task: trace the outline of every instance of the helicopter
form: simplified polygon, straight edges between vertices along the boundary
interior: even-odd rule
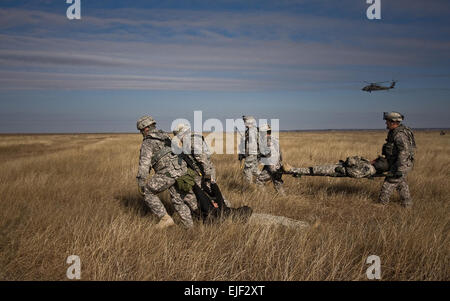
[[[383,83],[387,83],[385,82],[371,83],[365,82],[369,84],[361,89],[362,91],[366,91],[371,93],[372,91],[389,90],[394,88],[397,81],[393,80],[390,86],[382,86],[379,84]]]

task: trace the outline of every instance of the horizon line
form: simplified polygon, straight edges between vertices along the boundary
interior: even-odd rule
[[[25,135],[67,135],[90,134],[141,134],[138,132],[26,132],[6,133],[8,132],[2,133],[0,131],[0,136]],[[281,130],[278,132],[316,132],[339,131],[385,131],[386,129],[379,128],[377,129],[307,129],[285,130]],[[450,130],[450,128],[412,128],[410,129],[417,131],[437,131]],[[211,131],[201,131],[204,133],[214,133]],[[224,133],[239,133],[236,131],[231,132],[221,132]],[[166,133],[172,133],[169,131],[163,131]]]

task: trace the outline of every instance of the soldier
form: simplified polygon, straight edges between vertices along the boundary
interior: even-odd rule
[[[160,220],[158,224],[158,228],[166,228],[174,225],[174,221],[168,214],[157,194],[162,192],[168,189],[175,209],[179,214],[183,225],[187,228],[193,227],[193,222],[190,210],[183,200],[185,194],[175,185],[176,179],[184,175],[187,171],[186,163],[179,156],[172,153],[170,137],[166,133],[156,129],[156,121],[150,116],[143,116],[137,122],[137,128],[144,137],[141,147],[139,165],[137,177],[139,188],[144,194],[145,201],[151,210]],[[154,169],[155,175],[146,180],[152,168]]]
[[[261,156],[264,166],[261,172],[256,179],[256,183],[261,186],[271,179],[277,192],[283,195],[285,194],[283,187],[282,188],[283,183],[282,176],[284,172],[282,164],[282,156],[280,148],[278,139],[271,136],[271,130],[270,125],[266,124],[261,126],[259,130],[260,130],[261,139],[265,139],[260,141],[261,151]]]
[[[399,192],[402,206],[407,207],[411,206],[412,202],[409,189],[407,182],[407,174],[412,169],[413,165],[416,146],[414,135],[411,129],[400,123],[404,120],[404,116],[397,112],[386,113],[385,111],[383,118],[386,122],[386,126],[389,130],[386,142],[383,146],[382,150],[382,154],[387,159],[389,166],[389,171],[382,186],[379,198],[377,202],[383,204],[385,204],[389,202],[390,197],[395,189]]]
[[[239,161],[245,160],[243,169],[244,179],[248,185],[253,182],[253,176],[258,177],[259,173],[258,165],[259,141],[258,129],[256,125],[256,121],[254,117],[250,116],[243,116],[244,123],[246,128],[244,137],[242,137],[239,149],[240,149],[238,157]]]
[[[211,160],[211,153],[207,144],[202,134],[191,132],[190,126],[187,124],[179,123],[173,132],[174,136],[178,138],[177,140],[181,142],[182,150],[191,160],[193,164],[192,168],[198,173],[195,179],[196,184],[201,188],[203,184],[210,188],[212,183],[216,183],[216,171],[213,163]],[[191,193],[186,196],[185,200],[193,210],[196,204],[195,195]],[[225,205],[230,208],[230,202],[224,198]]]
[[[359,156],[354,156],[350,157],[347,157],[345,161],[341,159],[338,163],[332,164],[327,164],[301,168],[292,167],[285,163],[283,163],[283,174],[289,174],[295,177],[306,176],[318,176],[339,177],[362,178],[369,178],[377,176],[385,171],[380,168],[380,158],[372,162]]]
[[[205,141],[204,137],[199,133],[192,132],[188,124],[179,123],[173,133],[181,142],[183,147],[183,152],[186,154],[190,154],[196,162],[200,172],[202,173],[202,177],[207,181],[215,182],[215,178],[216,174],[214,166],[211,160],[211,153],[208,146]]]

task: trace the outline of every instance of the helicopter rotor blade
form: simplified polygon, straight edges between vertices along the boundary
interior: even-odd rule
[[[365,83],[373,85],[381,84],[386,83],[393,82],[391,81],[374,82],[370,82],[364,81]]]

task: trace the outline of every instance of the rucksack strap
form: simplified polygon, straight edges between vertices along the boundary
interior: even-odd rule
[[[152,166],[155,166],[161,159],[167,155],[172,152],[171,146],[171,142],[170,137],[165,134],[165,133],[161,131],[157,131],[159,132],[150,133],[150,135],[145,136],[143,140],[151,139],[152,140],[156,140],[160,141],[164,143],[165,147],[161,149],[152,156],[151,161]],[[155,134],[163,136],[159,137],[151,134]]]
[[[151,159],[152,165],[153,166],[157,164],[161,159],[167,155],[172,152],[171,148],[167,147],[163,147],[165,148],[159,150],[158,152],[153,155]]]

